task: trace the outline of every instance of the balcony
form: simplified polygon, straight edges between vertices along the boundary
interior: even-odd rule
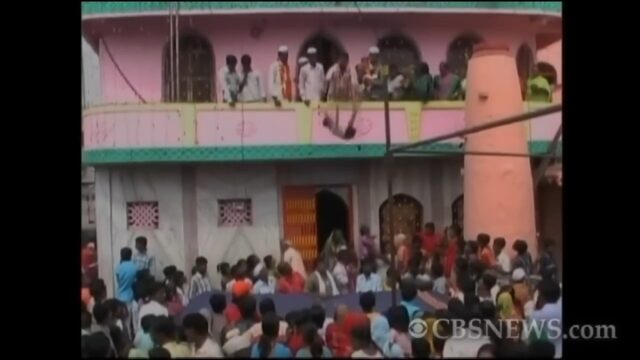
[[[178,104],[174,103],[102,105],[86,109],[83,115],[84,164],[90,165],[136,163],[230,161],[257,161],[335,158],[370,158],[383,156],[385,149],[384,103],[380,102],[363,102],[360,107],[354,125],[358,132],[352,140],[342,140],[322,125],[325,108],[334,117],[337,105],[313,104],[308,107],[301,103],[288,103],[277,109],[270,103],[238,104],[233,108],[226,104]],[[426,104],[418,102],[390,102],[391,141],[395,146],[459,130],[464,128],[464,102],[433,101]],[[561,122],[562,113],[556,113],[524,123],[528,132],[531,153],[544,152]],[[433,145],[434,150],[461,151],[459,139]],[[342,105],[339,112],[340,123],[343,128],[352,114],[351,105]],[[526,103],[524,111],[547,106],[543,103]]]

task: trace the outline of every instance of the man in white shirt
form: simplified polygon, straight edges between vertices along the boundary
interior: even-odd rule
[[[218,72],[218,77],[219,81],[222,91],[223,101],[229,103],[235,102],[233,98],[237,96],[237,92],[239,83],[239,77],[236,72],[237,58],[233,55],[227,55],[226,60],[226,65],[221,68]]]
[[[504,238],[499,237],[494,239],[493,243],[493,247],[494,253],[496,257],[499,268],[504,274],[510,274],[512,268],[511,263],[511,259],[506,248],[506,242]]]
[[[367,261],[362,266],[362,274],[358,275],[356,282],[356,293],[374,292],[378,292],[383,290],[382,285],[382,281],[378,274],[373,272],[373,267],[371,263]]]
[[[196,260],[196,273],[192,277],[190,282],[189,291],[189,298],[190,300],[199,295],[203,293],[208,292],[212,290],[212,286],[208,277],[207,272],[207,264],[208,262],[206,258],[200,256]]]
[[[317,62],[317,50],[311,46],[307,51],[308,63],[301,68],[300,73],[299,88],[302,101],[308,106],[311,101],[320,101],[325,85],[325,77],[323,65]]]
[[[199,313],[193,313],[185,316],[183,320],[183,326],[186,338],[189,343],[190,347],[191,356],[195,358],[219,358],[224,357],[220,346],[209,337],[208,327],[208,323],[205,317]]]
[[[136,320],[137,326],[138,331],[142,331],[141,319],[147,315],[164,316],[169,316],[168,310],[163,304],[166,299],[166,292],[164,286],[158,282],[154,282],[149,284],[147,290],[149,297],[141,306]]]
[[[268,88],[269,96],[273,99],[274,103],[277,107],[281,106],[282,100],[292,101],[292,81],[288,63],[288,47],[284,45],[278,48],[278,55],[277,59],[270,67],[268,75]]]
[[[290,240],[285,240],[281,243],[284,251],[283,254],[283,261],[289,264],[294,272],[298,272],[305,280],[307,276],[303,260],[300,252],[293,248],[292,244]]]
[[[335,265],[332,271],[336,284],[341,294],[345,294],[349,292],[349,280],[348,273],[346,268],[347,260],[348,253],[346,247],[342,246],[339,250],[338,255],[338,261]]]
[[[266,101],[266,95],[264,91],[260,73],[251,67],[251,57],[246,54],[241,57],[241,64],[242,68],[240,76],[239,93],[239,102],[253,102]]]

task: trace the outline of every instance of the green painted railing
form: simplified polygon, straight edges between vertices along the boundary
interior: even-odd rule
[[[523,12],[545,12],[555,14],[560,14],[562,10],[562,3],[558,1],[546,2],[511,2],[507,1],[483,2],[450,1],[446,2],[360,2],[348,1],[294,2],[275,1],[247,2],[241,1],[237,2],[180,2],[180,9],[186,11],[199,11],[215,13],[216,10],[250,10],[283,9],[283,10],[320,8],[325,9],[338,9],[359,8],[365,11],[374,8],[379,9],[383,8],[396,9],[432,9],[436,10],[447,9],[504,10],[511,10]],[[169,11],[170,2],[82,2],[82,15],[120,14],[143,13],[163,11]]]

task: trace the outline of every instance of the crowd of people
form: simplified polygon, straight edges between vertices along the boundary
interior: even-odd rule
[[[562,355],[562,341],[543,334],[526,334],[521,325],[507,333],[476,333],[468,325],[473,319],[494,324],[501,321],[528,321],[561,319],[561,292],[551,241],[544,241],[539,259],[534,262],[525,241],[516,239],[508,250],[505,238],[493,238],[487,234],[478,234],[475,240],[464,241],[460,227],[453,225],[446,229],[444,237],[436,233],[434,224],[428,223],[421,232],[409,238],[402,234],[395,236],[395,263],[391,263],[391,244],[378,254],[368,227],[361,226],[358,258],[338,230],[332,234],[312,269],[306,269],[298,251],[286,240],[282,242],[283,252],[280,261],[269,255],[261,259],[254,253],[232,265],[226,262],[216,265],[222,281],[214,286],[208,275],[208,260],[204,257],[197,258],[188,283],[185,274],[174,266],[164,267],[162,280],[151,276],[155,260],[148,252],[146,237],[135,239],[135,252],[127,246],[120,251],[121,260],[115,271],[117,289],[115,298],[108,299],[104,280],[82,274],[82,352],[85,357],[160,358],[193,357],[299,357],[410,358],[491,357],[516,356],[557,357]],[[314,293],[319,302],[309,308],[278,314],[272,297],[262,296],[259,302],[255,295],[304,293]],[[324,297],[358,292],[360,309],[349,309],[345,304],[338,305],[331,317],[321,304]],[[402,301],[388,309],[377,309],[375,293],[391,289],[397,283]],[[208,297],[209,306],[185,315],[185,309],[191,300],[200,296]],[[414,319],[422,319],[427,328],[423,336],[411,335],[409,325]],[[462,327],[443,326],[439,320],[460,320]],[[424,311],[419,302],[427,303],[434,311]]]
[[[368,56],[362,57],[360,62],[354,68],[349,65],[349,55],[345,52],[340,52],[335,63],[327,70],[318,60],[318,51],[313,47],[306,49],[306,56],[298,58],[296,69],[291,69],[288,60],[288,47],[283,45],[278,48],[276,61],[268,69],[265,89],[265,81],[258,70],[252,68],[250,55],[245,54],[240,57],[240,69],[236,69],[238,61],[236,55],[227,55],[225,64],[217,73],[223,96],[223,100],[233,106],[238,102],[244,103],[273,101],[277,107],[284,101],[301,101],[308,105],[313,101],[336,101],[347,102],[359,100],[382,101],[388,92],[390,100],[420,101],[439,100],[464,100],[467,79],[452,71],[446,62],[439,63],[439,75],[432,75],[428,64],[423,62],[402,68],[397,64],[383,64],[380,58],[380,49],[375,46],[370,47]],[[524,97],[529,100],[550,102],[552,95],[552,88],[549,80],[536,69],[523,86]]]

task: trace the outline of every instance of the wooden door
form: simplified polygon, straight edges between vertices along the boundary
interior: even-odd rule
[[[291,241],[293,245],[301,254],[307,270],[312,269],[312,265],[317,256],[317,233],[315,187],[285,187],[283,193],[283,204],[284,212],[283,217],[285,238]]]

